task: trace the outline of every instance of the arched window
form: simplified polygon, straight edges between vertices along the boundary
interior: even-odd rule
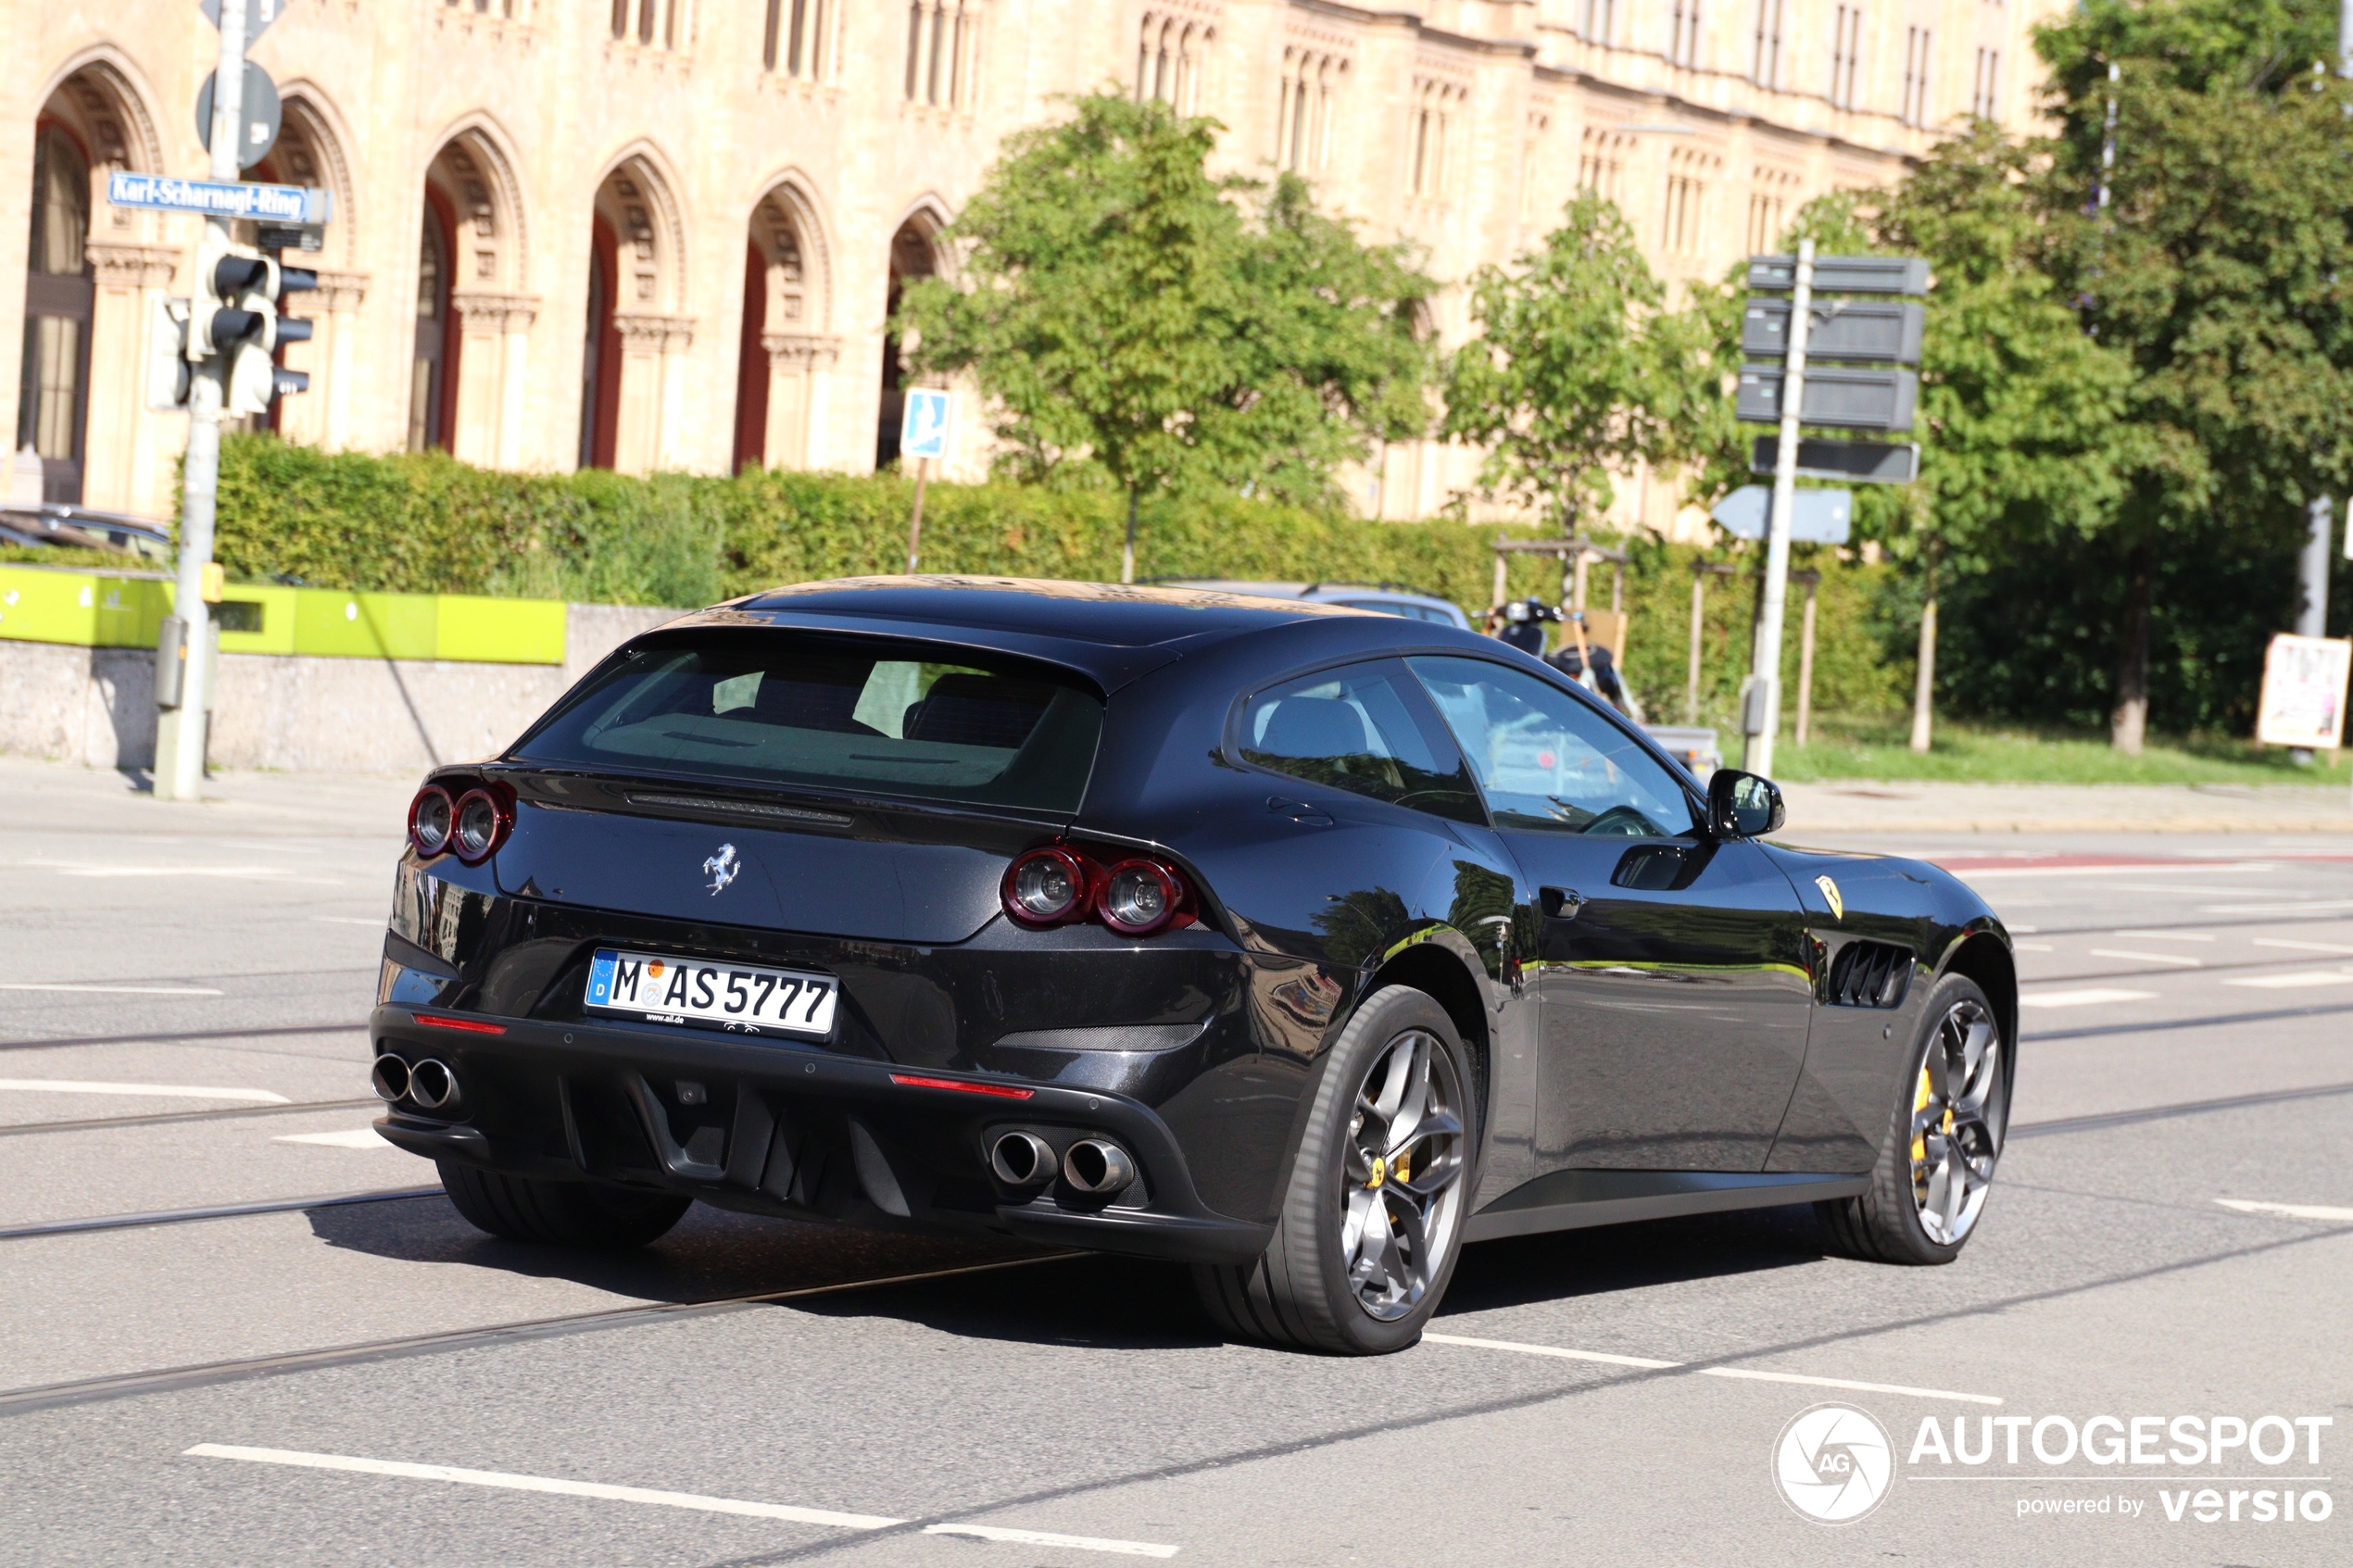
[[[91,217],[90,166],[78,143],[61,125],[42,125],[36,137],[17,447],[31,447],[43,460],[44,499],[79,503],[87,411],[90,330],[94,306],[94,286],[86,251]]]

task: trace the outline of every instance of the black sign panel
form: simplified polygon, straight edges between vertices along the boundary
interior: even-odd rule
[[[1819,293],[1848,293],[1920,295],[1927,292],[1930,268],[1925,258],[1900,257],[1816,257],[1810,287]],[[1796,258],[1793,255],[1755,256],[1749,259],[1748,288],[1786,291],[1795,288]]]
[[[1804,424],[1868,430],[1906,431],[1911,427],[1917,397],[1917,373],[1904,370],[1808,370],[1806,376],[1800,420]],[[1743,421],[1779,423],[1785,374],[1779,365],[1752,364],[1742,366],[1736,401],[1736,418]]]
[[[1914,365],[1919,362],[1925,307],[1918,302],[1817,300],[1811,306],[1806,354],[1810,360],[1872,361]],[[1787,299],[1751,297],[1745,306],[1743,352],[1755,358],[1785,357],[1793,305]]]
[[[1919,474],[1919,450],[1918,444],[1896,444],[1806,437],[1800,441],[1795,473],[1802,477],[1866,483],[1903,483],[1914,481]],[[1764,475],[1775,472],[1778,460],[1778,435],[1757,435],[1753,442],[1751,471]]]

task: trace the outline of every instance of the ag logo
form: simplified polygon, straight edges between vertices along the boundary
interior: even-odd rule
[[[710,878],[709,890],[714,897],[724,890],[738,875],[741,867],[733,844],[723,844],[717,852],[703,862],[701,870]]]
[[[1832,878],[1826,874],[1816,877],[1816,884],[1823,895],[1835,919],[1843,920],[1843,907],[1840,889]]]
[[[1893,1444],[1884,1427],[1868,1413],[1849,1406],[1826,1402],[1803,1411],[1784,1426],[1774,1446],[1775,1475],[1782,1495],[1800,1514],[1812,1521],[1831,1524],[1849,1524],[1870,1513],[1881,1502],[1893,1478]]]

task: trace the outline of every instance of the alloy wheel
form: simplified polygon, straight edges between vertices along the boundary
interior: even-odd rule
[[[1428,1292],[1458,1223],[1463,1198],[1464,1129],[1460,1084],[1452,1058],[1438,1039],[1424,1029],[1401,1032],[1378,1056],[1356,1091],[1340,1180],[1342,1263],[1352,1291],[1364,1311],[1378,1321],[1393,1321],[1411,1313]]]
[[[2007,1120],[2000,1033],[1988,1010],[1974,999],[1962,999],[1950,1008],[1937,1024],[1921,1063],[1911,1122],[1910,1158],[1913,1197],[1920,1226],[1931,1241],[1956,1247],[1973,1228],[1989,1191]]]

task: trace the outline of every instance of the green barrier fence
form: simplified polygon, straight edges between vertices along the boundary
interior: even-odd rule
[[[501,599],[477,596],[365,593],[260,585],[231,585],[216,609],[222,652],[423,660],[561,665],[564,656],[568,612],[560,601]],[[174,601],[174,583],[158,575],[76,571],[25,565],[0,565],[0,638],[82,646],[153,648]]]

